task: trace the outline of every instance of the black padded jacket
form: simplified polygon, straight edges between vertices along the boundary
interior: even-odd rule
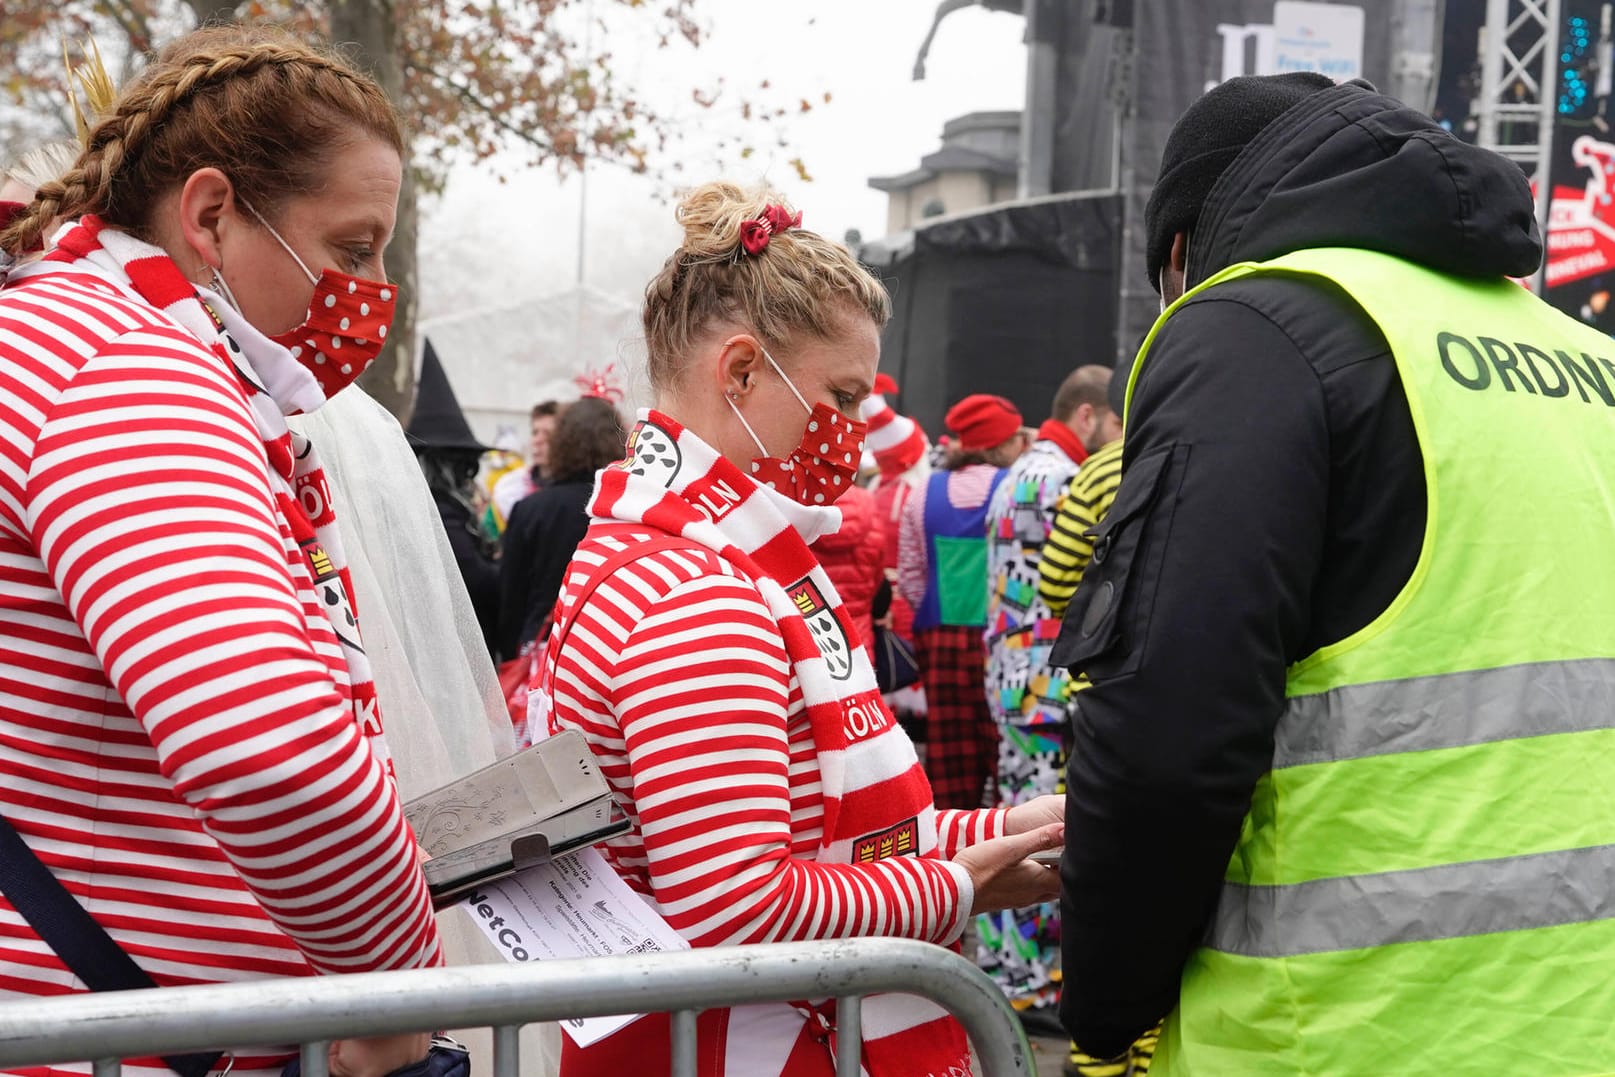
[[[1220,284],[1193,297],[1164,324],[1139,374],[1128,421],[1122,486],[1097,539],[1095,557],[1068,612],[1053,659],[1087,672],[1094,684],[1075,705],[1063,871],[1064,1021],[1080,1046],[1099,1056],[1114,1055],[1175,1006],[1184,961],[1202,937],[1257,780],[1269,769],[1288,665],[1364,626],[1388,606],[1410,576],[1421,543],[1426,506],[1421,458],[1404,394],[1384,336],[1341,291],[1312,279],[1263,277]],[[1529,274],[1541,256],[1527,184],[1515,164],[1454,139],[1424,116],[1357,83],[1314,94],[1284,114],[1250,144],[1214,187],[1189,238],[1189,286],[1229,265],[1316,247],[1352,246],[1390,253],[1446,271],[1479,276]]]

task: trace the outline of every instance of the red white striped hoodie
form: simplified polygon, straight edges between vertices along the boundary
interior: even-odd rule
[[[850,628],[832,586],[806,544],[840,524],[835,509],[805,507],[754,482],[670,418],[652,412],[635,428],[628,459],[602,473],[590,513],[596,519],[573,562],[535,694],[552,727],[583,730],[634,826],[608,849],[616,868],[695,946],[885,935],[955,943],[974,897],[967,873],[947,859],[963,846],[1003,832],[1003,811],[937,812],[911,745],[881,700],[865,648],[849,644]],[[827,1028],[833,1009],[809,1019],[799,1007],[747,1006],[704,1016],[700,1032],[700,1074],[763,1077],[828,1073]],[[959,1027],[929,1003],[884,995],[865,1005],[865,1070],[878,1077],[969,1072],[968,1053]],[[588,1051],[566,1047],[562,1076],[663,1071],[667,1051],[666,1020],[648,1017]],[[601,580],[580,609],[574,601],[620,551],[674,535],[680,545],[635,557]]]
[[[162,986],[423,966],[440,960],[435,924],[393,783],[355,718],[345,655],[271,482],[268,459],[249,399],[258,390],[214,347],[151,301],[103,250],[94,257],[34,264],[0,292],[0,811],[111,936]],[[85,989],[0,896],[0,998],[71,993]],[[288,1054],[255,1050],[236,1056],[235,1072],[277,1073]],[[125,1071],[159,1077],[167,1068],[148,1059]]]

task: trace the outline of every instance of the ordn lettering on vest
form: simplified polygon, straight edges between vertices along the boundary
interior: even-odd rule
[[[1615,407],[1615,362],[1582,352],[1574,356],[1563,349],[1540,347],[1522,341],[1508,342],[1482,335],[1471,339],[1456,333],[1440,332],[1436,341],[1443,369],[1456,383],[1474,392],[1497,388],[1510,392],[1521,392],[1553,399],[1569,399],[1573,393],[1585,403],[1601,402],[1604,406]]]

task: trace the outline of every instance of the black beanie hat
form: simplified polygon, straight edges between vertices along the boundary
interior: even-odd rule
[[[1216,86],[1191,105],[1169,133],[1157,179],[1145,211],[1147,268],[1151,285],[1159,292],[1159,279],[1177,233],[1191,231],[1214,184],[1249,142],[1274,120],[1303,99],[1336,85],[1330,78],[1314,72],[1293,72],[1279,75],[1235,77]]]

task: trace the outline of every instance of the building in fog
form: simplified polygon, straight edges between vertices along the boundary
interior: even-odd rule
[[[871,178],[868,185],[888,195],[887,234],[895,234],[913,228],[925,219],[962,213],[1013,199],[1017,192],[1021,113],[1017,111],[988,111],[967,114],[948,121],[943,128],[941,149],[922,158],[919,167],[902,175]]]

